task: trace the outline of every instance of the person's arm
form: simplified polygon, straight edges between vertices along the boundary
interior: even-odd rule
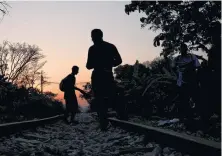
[[[114,58],[113,67],[115,67],[121,64],[122,63],[122,59],[116,47],[113,45],[113,50]]]
[[[87,94],[85,91],[75,86],[74,85],[74,89],[80,92],[85,95]]]
[[[199,61],[197,56],[196,55],[192,55],[192,57],[194,64],[196,76],[197,84],[201,85],[200,84],[201,78],[200,76],[200,71],[201,73],[200,69],[201,71],[201,65]]]
[[[194,61],[194,65],[196,73],[197,81],[199,84],[201,79],[200,75],[201,65],[196,55],[193,55],[194,59],[193,57]]]
[[[74,90],[76,90],[82,92],[84,91],[79,88],[75,86],[74,85]]]
[[[88,51],[88,56],[86,66],[87,69],[89,70],[94,68],[93,58],[92,53],[92,48],[90,47]]]
[[[74,90],[81,91],[79,92],[83,91],[77,87],[76,86],[76,78],[74,76],[74,81],[73,79],[74,83],[74,86],[73,84]]]
[[[199,69],[201,66],[199,61],[196,55],[193,55],[194,59],[194,66],[197,68],[195,69]]]
[[[82,89],[77,88],[79,87],[74,86],[74,90],[80,91]]]

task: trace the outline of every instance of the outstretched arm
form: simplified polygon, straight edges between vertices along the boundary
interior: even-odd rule
[[[74,86],[74,90],[78,90],[78,91],[82,89],[77,88],[79,87]]]
[[[92,52],[92,48],[90,47],[88,51],[88,56],[86,66],[87,70],[88,68],[89,70],[94,68],[93,59]]]
[[[83,94],[87,94],[85,91],[75,86],[74,85],[74,89],[77,90]]]
[[[116,47],[114,45],[113,48],[113,53],[114,51],[113,55],[114,53],[114,58],[113,67],[115,67],[121,64],[122,63],[122,59]]]

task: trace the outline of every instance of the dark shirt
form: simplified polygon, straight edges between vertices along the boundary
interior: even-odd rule
[[[74,76],[71,74],[69,74],[65,79],[65,85],[64,83],[65,87],[64,96],[65,99],[70,98],[72,98],[76,96],[75,93],[75,84],[76,80],[75,76]]]
[[[88,54],[88,58],[87,63],[86,65],[87,69],[93,69],[96,71],[108,71],[112,72],[112,67],[118,66],[118,65],[122,63],[122,60],[120,55],[117,49],[114,45],[104,41],[101,42],[101,43],[94,45],[92,45],[89,49]]]

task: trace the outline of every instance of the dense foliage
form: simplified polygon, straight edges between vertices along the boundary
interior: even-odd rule
[[[54,99],[56,95],[50,92],[41,93],[38,88],[39,84],[43,85],[48,82],[44,79],[45,77],[40,71],[46,62],[41,60],[45,57],[40,51],[40,50],[37,46],[33,46],[26,44],[15,43],[13,44],[5,40],[1,46],[0,44],[0,122],[7,122],[23,120],[37,118],[47,117],[63,113],[63,103]]]
[[[115,76],[118,105],[123,105],[124,111],[130,114],[143,115],[141,116],[148,117],[153,115],[173,117],[177,117],[178,113],[177,106],[180,102],[178,98],[178,94],[176,88],[176,73],[169,65],[169,61],[162,58],[157,58],[146,66],[142,64],[137,61],[134,65],[127,64],[118,66],[114,71]],[[205,64],[203,63],[201,67],[199,72],[200,80],[200,94],[202,98],[203,105],[202,109],[210,116],[216,113],[219,115],[221,111],[218,111],[218,105],[212,105],[206,101],[206,96],[209,100],[211,98],[207,93],[206,85],[209,83],[206,80],[206,73]],[[87,98],[88,102],[95,108],[91,86],[89,82],[84,86],[86,91],[90,93],[92,96]],[[195,104],[191,97],[189,105],[194,114],[199,112],[198,108],[193,107]],[[207,105],[207,109],[203,106]]]
[[[0,115],[1,117],[0,122],[9,122],[13,121],[29,119],[47,117],[63,113],[63,105],[60,101],[54,100],[54,98],[56,95],[50,92],[48,92],[43,94],[42,95],[38,89],[32,88],[19,87],[6,80],[8,79],[1,75],[0,76],[0,111]]]
[[[210,112],[209,114],[216,112],[220,115],[221,97],[221,1],[131,1],[131,3],[125,6],[125,11],[128,15],[133,12],[138,11],[144,15],[140,20],[143,28],[148,26],[150,30],[159,32],[157,36],[154,39],[154,46],[162,46],[163,48],[161,53],[167,61],[167,56],[171,56],[179,52],[179,47],[181,43],[187,44],[189,48],[189,51],[193,51],[198,50],[203,53],[207,54],[207,60],[203,59],[201,56],[197,56],[198,58],[203,60],[202,65],[199,71],[199,82],[201,99],[202,103],[202,107]],[[159,87],[157,88],[163,88],[163,86],[158,83]],[[158,95],[158,90],[154,95]],[[167,68],[167,64],[166,64],[164,68]],[[157,71],[161,71],[160,67]]]
[[[26,43],[12,43],[8,41],[4,41],[0,46],[0,73],[1,75],[5,75],[8,77],[8,81],[12,82],[13,84],[22,85],[26,87],[35,87],[35,88],[40,84],[41,74],[42,67],[45,65],[46,61],[41,61],[43,60],[45,56],[41,53],[41,49],[38,46],[34,45],[30,45]]]
[[[142,27],[149,26],[149,30],[150,29],[154,31],[158,30],[162,31],[154,39],[154,46],[160,46],[160,41],[162,41],[161,45],[163,48],[162,54],[166,55],[178,52],[178,48],[181,43],[187,43],[191,49],[196,49],[200,48],[207,53],[210,60],[212,59],[212,68],[220,64],[220,50],[221,46],[220,42],[221,36],[221,1],[132,1],[131,4],[125,6],[125,12],[128,14],[137,10],[146,14],[147,15],[139,20],[142,22]]]

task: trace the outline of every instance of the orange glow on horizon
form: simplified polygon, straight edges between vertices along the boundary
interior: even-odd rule
[[[150,61],[159,55],[163,48],[153,46],[153,38],[159,33],[142,29],[138,19],[144,15],[137,13],[135,13],[129,16],[124,12],[124,8],[129,2],[81,2],[63,2],[59,3],[55,2],[34,2],[10,1],[7,3],[11,6],[10,11],[10,17],[8,16],[0,23],[0,41],[8,40],[12,43],[26,43],[30,45],[36,45],[42,50],[40,51],[45,57],[42,61],[48,61],[41,70],[45,72],[49,82],[54,82],[58,83],[67,75],[71,73],[71,67],[75,65],[79,66],[79,73],[76,77],[76,82],[91,82],[91,71],[86,68],[89,47],[93,44],[91,37],[91,29],[98,28],[103,31],[104,40],[113,44],[116,46],[122,58],[123,62],[122,64],[134,64],[138,59],[141,63],[148,60]],[[43,87],[44,92],[49,91],[58,94],[56,98],[64,102],[63,97],[64,93],[59,90],[59,84],[51,84]],[[78,97],[80,92],[76,91],[77,98],[80,105],[86,105],[88,102]],[[89,20],[87,25],[85,19]],[[41,8],[41,12],[39,12],[39,8]]]
[[[87,106],[88,105],[87,101],[79,97],[80,93],[76,92],[77,100],[78,100],[78,104],[81,106]],[[62,101],[63,104],[65,104],[65,101],[63,95],[64,97],[64,93],[62,93],[58,94],[55,98],[55,99]]]
[[[55,85],[50,85],[46,87],[45,91],[49,91],[57,94],[57,97],[56,95],[55,99],[60,100],[64,105],[65,103],[64,96],[64,92],[61,92],[58,87],[58,84],[53,84]],[[76,91],[75,92],[77,97],[78,103],[80,106],[87,106],[88,104],[88,102],[84,99],[80,98],[80,92]],[[83,89],[82,86],[78,85],[77,86],[78,88]]]

